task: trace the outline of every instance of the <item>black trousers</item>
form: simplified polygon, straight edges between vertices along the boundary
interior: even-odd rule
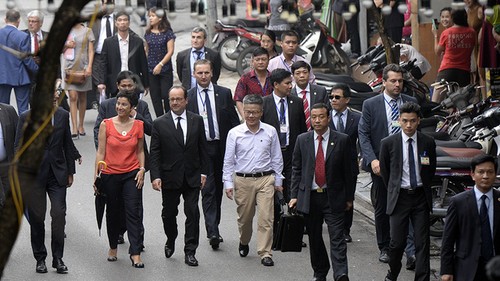
[[[425,194],[423,188],[418,188],[415,194],[409,194],[404,190],[400,190],[399,196],[394,210],[390,217],[391,233],[391,239],[389,251],[389,255],[390,259],[389,264],[392,275],[396,278],[399,274],[402,266],[401,259],[406,246],[409,226],[409,222],[413,223],[414,233],[414,239],[416,251],[416,256],[415,281],[426,281],[430,280],[430,255],[429,251],[430,247],[429,226],[429,209],[426,202]]]
[[[11,192],[10,191],[10,185],[8,177],[9,162],[6,160],[0,162],[0,210],[2,209],[5,204],[6,195]]]
[[[290,189],[291,183],[290,181],[292,173],[292,167],[293,147],[289,146],[285,149],[282,149],[283,165],[284,163],[283,170],[283,174],[285,178],[283,181],[283,192],[282,192],[285,202],[289,202],[290,198]],[[278,192],[274,192],[274,218],[280,218],[280,216],[282,209],[281,203],[278,199]],[[273,237],[275,237],[276,232],[278,229],[278,225],[279,219],[275,219],[273,223]]]
[[[164,231],[167,237],[167,244],[170,248],[175,244],[175,240],[178,235],[177,222],[176,218],[178,214],[178,206],[180,203],[180,196],[182,195],[184,202],[184,212],[186,217],[185,226],[185,245],[184,250],[185,254],[192,254],[194,255],[199,244],[199,222],[200,216],[198,202],[200,191],[199,187],[189,187],[184,179],[184,185],[179,189],[162,189],[162,203],[163,207],[162,212],[162,216]]]
[[[384,251],[388,250],[391,237],[390,236],[390,230],[389,215],[386,214],[387,204],[387,190],[385,186],[381,177],[371,173],[372,183],[372,187],[374,190],[376,199],[375,210],[375,220],[376,234],[377,242],[379,250]]]
[[[344,212],[344,234],[350,234],[350,230],[352,226],[353,220],[354,201],[351,203],[353,203],[352,208],[349,210]],[[353,181],[354,185],[353,189],[355,192],[356,186],[356,184],[358,176],[356,174],[353,178]]]
[[[209,158],[211,165],[209,165],[209,170],[205,187],[201,190],[202,198],[202,206],[205,220],[205,224],[207,235],[206,237],[219,236],[219,227],[221,216],[221,207],[223,192],[222,172],[223,162],[223,158],[220,146],[220,141],[209,141],[207,147]]]
[[[117,249],[117,244],[118,236],[121,232],[122,224],[121,218],[122,218],[121,212],[125,212],[125,223],[130,244],[129,249],[129,255],[140,255],[143,243],[143,237],[141,234],[143,227],[142,216],[140,215],[142,212],[142,189],[137,188],[135,179],[138,169],[130,172],[122,174],[112,174],[114,175],[103,174],[102,177],[107,206],[106,211],[107,232],[109,244],[111,249]]]
[[[152,102],[156,117],[159,117],[170,110],[168,98],[168,90],[172,87],[173,83],[173,71],[168,71],[168,72],[156,75],[153,75],[153,73],[149,73],[149,90],[151,97]]]
[[[46,214],[47,204],[47,194],[51,203],[50,215],[51,217],[51,248],[53,258],[62,258],[64,249],[64,239],[66,207],[66,195],[67,187],[59,185],[53,173],[52,169],[49,169],[49,174],[45,183],[40,183],[32,188],[27,199],[28,220],[30,224],[31,234],[31,244],[34,256],[37,261],[45,260],[47,256],[47,250],[44,243],[45,235],[45,227],[44,223]]]
[[[332,212],[328,202],[328,197],[327,192],[319,193],[312,191],[309,214],[305,216],[306,229],[309,237],[310,251],[310,258],[315,277],[326,277],[330,268],[327,251],[325,245],[322,234],[323,226],[323,222],[326,222],[330,241],[330,252],[332,267],[335,281],[339,276],[348,274],[347,251],[347,245],[344,239],[343,232],[344,216],[344,212]]]

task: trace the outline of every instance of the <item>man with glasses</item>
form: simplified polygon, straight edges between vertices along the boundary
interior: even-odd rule
[[[267,50],[261,47],[257,47],[252,54],[252,61],[251,59],[252,68],[249,72],[244,74],[239,80],[236,87],[234,98],[240,116],[243,117],[243,99],[246,95],[257,94],[264,97],[270,95],[273,91],[273,87],[269,80],[270,76],[270,72],[267,69],[269,62],[269,54]]]
[[[377,242],[380,252],[379,261],[385,263],[389,263],[389,258],[388,254],[390,239],[390,230],[389,217],[386,213],[387,209],[387,190],[380,175],[380,164],[378,156],[380,151],[380,144],[382,139],[388,136],[400,132],[400,126],[398,121],[399,115],[398,107],[404,103],[411,101],[417,103],[416,99],[407,95],[401,94],[403,87],[403,70],[398,64],[389,64],[383,70],[383,80],[384,92],[380,94],[368,99],[363,102],[362,113],[358,128],[359,140],[362,159],[362,169],[371,173],[372,185],[376,200],[374,204],[375,210],[375,222]]]
[[[47,39],[48,32],[41,30],[43,23],[44,18],[44,14],[38,10],[33,10],[28,13],[27,17],[28,21],[28,29],[23,31],[30,35],[30,39],[31,53],[35,55],[33,58],[38,65],[40,64],[40,59],[38,55],[37,55],[43,41]]]
[[[356,188],[357,177],[359,173],[358,152],[357,146],[358,142],[358,126],[361,115],[359,112],[351,110],[348,106],[350,101],[351,91],[348,85],[341,83],[333,85],[329,98],[331,106],[332,107],[331,116],[330,129],[348,135],[350,140],[351,161],[352,181],[351,180],[352,187],[348,189],[353,192],[351,193],[353,199]],[[352,225],[353,217],[353,208],[345,211],[344,218],[343,234],[346,242],[352,242],[352,238],[350,235],[350,229]]]
[[[175,252],[175,241],[178,235],[177,222],[178,208],[181,194],[184,201],[184,212],[186,216],[184,242],[185,263],[190,266],[198,266],[198,261],[195,256],[199,241],[199,220],[200,216],[198,202],[200,190],[204,188],[209,170],[209,162],[203,117],[186,110],[188,102],[187,90],[180,86],[173,86],[169,92],[170,111],[153,121],[153,128],[151,137],[150,170],[153,189],[161,191],[163,208],[161,217],[162,217],[164,229],[167,239],[164,250],[166,258],[170,258]]]
[[[223,170],[223,179],[227,197],[232,200],[233,196],[237,206],[239,235],[239,257],[246,257],[249,252],[249,244],[252,234],[252,222],[257,208],[257,252],[261,259],[261,263],[265,266],[274,266],[271,249],[272,245],[273,224],[274,216],[273,209],[274,195],[275,191],[282,191],[283,175],[282,177],[283,163],[278,133],[275,128],[270,125],[264,123],[260,120],[263,113],[263,101],[260,95],[247,95],[243,100],[243,109],[245,122],[230,130],[227,139]]]

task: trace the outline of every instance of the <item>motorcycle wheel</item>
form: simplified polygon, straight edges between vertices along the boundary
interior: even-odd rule
[[[251,70],[251,66],[252,54],[254,51],[258,46],[251,46],[246,48],[242,51],[238,57],[236,64],[237,71],[240,76],[250,71]]]
[[[429,232],[431,236],[436,237],[442,237],[444,229],[445,221],[445,217],[437,217],[430,214],[430,227]],[[451,201],[451,197],[465,190],[461,187],[456,185],[450,181],[448,185],[443,203],[442,208],[448,208]],[[438,194],[442,183],[441,181],[437,182],[436,180],[435,185],[431,186],[432,198],[433,204],[438,203],[439,197],[438,199]]]
[[[351,64],[350,59],[347,55],[342,49],[340,43],[335,42],[333,46],[331,44],[327,44],[326,49],[327,65],[332,74],[343,74],[352,75],[352,70],[349,64]]]
[[[238,36],[232,35],[231,35],[222,40],[219,46],[219,52],[221,59],[221,63],[223,67],[230,71],[237,71],[236,66],[236,60],[230,58],[229,55],[235,52],[238,45]]]

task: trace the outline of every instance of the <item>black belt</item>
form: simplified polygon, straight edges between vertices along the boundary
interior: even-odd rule
[[[210,144],[210,143],[217,144],[215,143],[220,143],[220,140],[210,140],[206,142]]]
[[[281,149],[282,151],[286,151],[288,148],[288,146],[282,146]]]
[[[423,187],[417,187],[413,189],[409,189],[401,188],[401,192],[402,191],[409,195],[413,195],[421,193],[423,191]]]
[[[318,189],[313,189],[310,191],[318,193],[322,193],[326,192],[326,188],[316,188]]]
[[[251,177],[256,178],[265,176],[270,175],[274,173],[274,171],[264,171],[266,172],[249,173],[250,174],[244,173],[236,173],[237,176],[246,178],[247,177]]]

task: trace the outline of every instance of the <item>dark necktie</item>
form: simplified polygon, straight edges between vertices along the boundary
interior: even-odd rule
[[[213,115],[212,111],[211,104],[208,93],[208,89],[203,89],[203,90],[205,93],[205,104],[207,115],[208,120],[209,134],[210,140],[214,140],[216,135],[215,134],[214,123],[213,119]]]
[[[396,99],[392,99],[390,102],[391,112],[391,121],[393,121],[391,124],[390,136],[391,135],[398,133],[400,131],[400,127],[398,126],[394,126],[393,123],[397,121],[399,117],[399,111]]]
[[[412,142],[414,141],[412,140],[414,139],[410,138],[408,140],[408,153],[409,169],[410,185],[411,189],[415,189],[417,187],[416,170],[415,163],[415,159]]]
[[[34,52],[35,56],[37,54],[39,49],[39,45],[38,34],[36,33],[34,33]]]
[[[303,105],[304,113],[306,121],[307,130],[311,130],[311,121],[309,104],[307,98],[307,92],[306,90],[302,90],[301,92],[303,96]]]
[[[489,221],[488,209],[486,203],[487,196],[483,194],[481,197],[482,201],[480,209],[481,232],[481,238],[482,242],[481,245],[481,255],[486,263],[493,256],[493,243],[491,234],[490,219]]]
[[[111,23],[110,16],[105,16],[106,20],[106,38],[111,37],[112,35],[111,27]]]
[[[178,116],[180,117],[177,117],[177,126],[176,131],[181,140],[182,144],[184,144],[184,136],[183,131],[181,125],[181,121],[182,117]]]
[[[342,118],[342,113],[338,112],[337,111],[336,115],[338,119],[336,127],[337,131],[343,133],[345,130],[344,124]]]
[[[285,147],[286,145],[286,132],[282,132],[281,128],[282,126],[286,126],[285,106],[285,99],[281,98],[283,99],[280,99],[280,128],[279,139],[281,147]]]
[[[193,51],[197,54],[197,59],[195,60],[199,60],[202,59],[202,54],[204,53],[200,50],[195,50],[197,51]]]
[[[325,184],[326,183],[325,162],[324,155],[322,145],[322,141],[323,137],[319,134],[317,138],[318,140],[318,147],[316,156],[315,167],[315,181],[318,186],[318,187],[322,188]]]

